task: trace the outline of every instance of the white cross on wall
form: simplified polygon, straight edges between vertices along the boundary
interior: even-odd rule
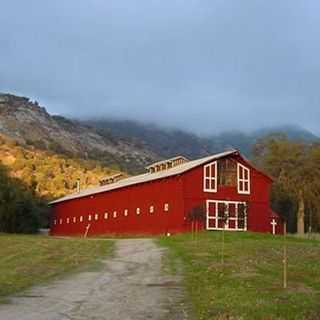
[[[276,233],[276,229],[277,223],[274,218],[271,223],[272,227],[272,234],[275,235]]]

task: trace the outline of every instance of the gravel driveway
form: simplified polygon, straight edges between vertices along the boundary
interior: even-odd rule
[[[164,249],[160,248],[150,239],[116,240],[116,253],[114,257],[103,261],[103,267],[99,271],[85,272],[73,275],[66,279],[57,280],[51,284],[35,287],[19,296],[12,297],[10,304],[0,306],[0,319],[9,320],[86,320],[93,319],[98,320],[102,319],[115,320],[131,320],[164,319],[173,320],[188,319],[182,304],[183,293],[178,278],[165,274],[161,269],[161,260]]]

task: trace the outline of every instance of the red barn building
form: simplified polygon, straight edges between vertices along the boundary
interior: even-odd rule
[[[103,179],[99,187],[82,190],[52,202],[51,235],[62,235],[145,234],[168,234],[191,231],[190,213],[196,208],[203,208],[206,218],[201,227],[211,230],[253,231],[257,232],[280,233],[282,229],[281,221],[278,215],[271,210],[269,203],[269,193],[272,182],[271,178],[251,165],[238,151],[232,150],[189,162],[185,157],[178,157],[159,162],[147,167],[148,173],[123,179],[120,175]]]

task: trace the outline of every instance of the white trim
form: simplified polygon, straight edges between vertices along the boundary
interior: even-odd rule
[[[167,212],[169,211],[169,203],[165,203],[164,206],[164,211]]]
[[[237,163],[237,190],[238,194],[250,194],[250,169],[239,163]],[[243,189],[244,189],[245,183],[248,183],[248,190],[244,190],[240,190],[240,183],[244,184],[243,185]],[[244,177],[245,173],[246,171],[248,175],[248,177],[247,179]],[[240,175],[241,169],[243,173],[242,174],[243,176],[240,180]]]
[[[117,218],[117,211],[114,211],[113,214],[113,218]]]
[[[96,221],[97,220],[99,219],[99,215],[97,214],[96,213],[94,217]]]
[[[105,212],[104,215],[104,219],[107,220],[108,218],[108,212]]]
[[[151,214],[154,213],[154,207],[152,204],[149,209],[149,211]]]
[[[238,208],[239,204],[246,205],[246,203],[241,201],[215,200],[207,200],[206,203],[206,229],[209,230],[217,230],[238,231],[247,231],[247,217],[248,217],[247,213],[244,219],[244,228],[239,228],[238,225]],[[230,203],[235,205],[235,217],[228,217],[224,228],[219,228],[218,225],[219,220],[218,213],[218,203],[222,203],[227,205],[228,211]],[[214,216],[210,216],[210,204],[215,204],[215,214]],[[235,221],[235,228],[229,228],[229,221],[232,221],[231,220]],[[215,223],[215,227],[210,227],[209,221],[214,219]]]
[[[128,216],[128,209],[125,209],[124,212],[124,216]]]
[[[79,221],[82,222],[83,222],[83,216],[80,216]]]
[[[217,178],[218,170],[217,161],[215,161],[203,166],[203,191],[206,192],[217,192]],[[212,174],[212,168],[214,165],[214,177]],[[209,176],[205,175],[207,174],[207,168],[209,168]],[[208,188],[207,187],[207,181],[209,181],[209,184],[210,188]],[[214,184],[214,188],[211,188],[212,186],[212,182]]]

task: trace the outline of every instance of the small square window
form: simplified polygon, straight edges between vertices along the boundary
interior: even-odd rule
[[[164,211],[167,212],[169,211],[169,205],[170,204],[166,203],[164,205]]]
[[[124,216],[128,216],[128,209],[125,209],[124,212]]]
[[[98,214],[95,214],[95,220],[98,220],[99,217]]]
[[[104,219],[108,219],[108,213],[106,211],[104,214]]]
[[[76,223],[76,217],[73,217],[73,223]]]
[[[90,213],[88,216],[88,221],[91,221],[92,219],[92,217]]]
[[[154,206],[150,206],[149,211],[150,213],[154,213]]]
[[[82,222],[83,222],[83,216],[80,216],[79,221]]]
[[[116,218],[117,216],[117,211],[114,211],[113,213],[113,217]]]
[[[67,223],[68,225],[70,223],[70,219],[68,217],[66,221]]]
[[[136,208],[136,214],[139,215],[140,213],[140,208]]]

